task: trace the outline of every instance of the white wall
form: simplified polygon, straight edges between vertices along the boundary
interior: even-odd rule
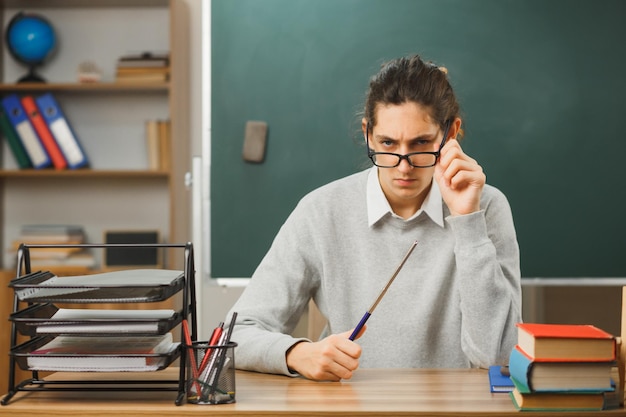
[[[190,116],[191,130],[191,150],[194,168],[192,190],[193,197],[192,211],[189,215],[193,218],[190,234],[194,242],[197,286],[198,331],[200,340],[208,338],[212,330],[220,321],[224,321],[227,313],[241,293],[244,287],[237,285],[233,285],[211,279],[209,268],[210,238],[209,212],[210,138],[211,109],[210,92],[211,79],[210,74],[210,14],[211,0],[180,0],[186,2],[190,18],[191,43],[190,48],[191,112]]]

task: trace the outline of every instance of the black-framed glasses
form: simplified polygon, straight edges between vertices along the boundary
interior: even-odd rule
[[[442,141],[438,151],[428,152],[414,152],[402,155],[401,154],[386,152],[374,152],[369,146],[369,123],[366,130],[366,137],[368,152],[368,156],[375,165],[382,168],[390,168],[397,167],[404,158],[412,167],[419,168],[427,168],[435,165],[440,155],[441,150],[445,144],[451,123],[451,121],[446,122]]]

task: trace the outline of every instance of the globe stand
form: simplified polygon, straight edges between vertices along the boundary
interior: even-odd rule
[[[17,83],[46,83],[46,80],[42,77],[36,74],[35,71],[36,66],[30,66],[27,74],[18,79]]]

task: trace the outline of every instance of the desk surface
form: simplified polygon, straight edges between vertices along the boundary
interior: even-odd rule
[[[237,403],[221,405],[175,405],[176,392],[20,392],[5,406],[0,406],[0,415],[10,415],[14,417],[53,416],[71,417],[76,416],[94,417],[113,415],[117,417],[134,416],[185,416],[203,413],[213,416],[273,416],[277,415],[308,416],[417,416],[514,415],[520,417],[507,393],[492,394],[489,390],[487,371],[474,369],[363,369],[356,372],[352,380],[340,382],[315,382],[297,378],[236,371]],[[148,373],[153,378],[177,379],[178,371],[175,367],[160,372]],[[97,378],[126,379],[137,377],[145,380],[147,374],[114,374],[97,374]],[[47,379],[69,379],[92,378],[94,374],[84,373],[77,374],[57,373]],[[597,415],[626,415],[626,410],[600,411]],[[533,412],[532,417],[553,417],[562,414],[553,412],[549,413]],[[594,415],[586,411],[585,416]]]

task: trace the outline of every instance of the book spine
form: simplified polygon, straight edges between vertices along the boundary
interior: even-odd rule
[[[47,152],[53,164],[56,169],[63,169],[67,168],[67,162],[62,152],[44,120],[41,115],[33,97],[28,95],[21,98],[21,102],[24,109]]]
[[[533,391],[530,383],[530,374],[533,360],[520,350],[519,346],[515,346],[512,350],[509,359],[509,371],[511,379],[515,381],[516,385],[520,392],[525,393],[529,393]]]
[[[23,146],[21,141],[8,118],[5,111],[0,108],[0,128],[7,141],[17,164],[20,169],[32,168],[32,165],[28,156]]]
[[[34,168],[38,169],[47,167],[51,165],[51,161],[33,126],[29,120],[17,95],[13,94],[5,97],[2,101],[2,104],[10,121],[18,135],[27,154]]]
[[[48,93],[36,98],[36,103],[39,108],[40,113],[47,123],[49,128],[60,147],[67,161],[68,167],[72,169],[83,167],[88,165],[88,161],[85,153],[76,135],[70,126],[64,114],[52,94]]]
[[[162,170],[169,171],[171,168],[171,125],[170,120],[161,120],[158,122],[159,138],[159,143],[160,167]]]
[[[155,120],[148,120],[145,124],[146,138],[146,142],[148,153],[148,168],[151,170],[159,170],[161,167],[160,155],[161,151],[160,147],[159,128],[159,121]]]

